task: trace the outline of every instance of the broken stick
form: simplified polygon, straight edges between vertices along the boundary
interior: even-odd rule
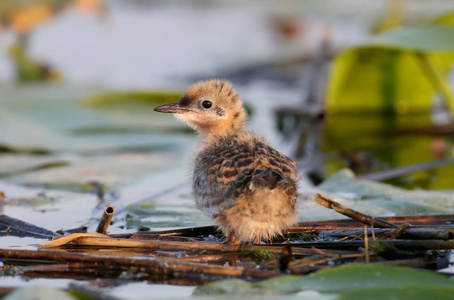
[[[115,210],[113,206],[110,205],[106,207],[104,211],[101,219],[96,230],[97,233],[105,234],[106,233],[112,219],[115,212]]]
[[[399,228],[399,226],[388,222],[381,219],[366,215],[356,211],[344,206],[339,203],[324,196],[320,194],[317,194],[314,201],[318,204],[330,209],[334,209],[337,212],[367,225],[371,226],[373,221],[374,227],[383,228]]]

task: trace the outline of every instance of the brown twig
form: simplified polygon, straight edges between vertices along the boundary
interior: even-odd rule
[[[382,240],[379,242],[394,246],[399,249],[412,250],[433,250],[454,249],[454,241],[452,240],[445,241],[439,240]],[[295,253],[300,247],[304,248],[308,248],[315,247],[324,249],[349,250],[356,250],[359,248],[365,246],[363,241],[352,240],[354,241],[330,242],[302,242],[292,243],[293,248],[292,248]],[[270,244],[268,245],[274,246],[274,244]]]
[[[449,224],[454,222],[454,214],[437,214],[433,215],[427,215],[405,216],[383,217],[380,218],[389,222],[398,224],[409,223],[413,225],[420,225],[429,224],[433,225],[438,224],[440,225],[445,224]]]
[[[83,246],[102,247],[106,248],[111,247],[145,248],[159,250],[197,250],[210,251],[233,252],[238,252],[260,250],[264,250],[272,252],[281,253],[282,251],[282,245],[273,246],[259,245],[236,245],[222,244],[200,243],[181,242],[171,241],[147,240],[133,240],[113,238],[100,234],[89,234],[80,233],[78,234],[72,234],[38,245],[42,248],[53,248],[65,246]],[[293,252],[296,254],[309,255],[314,253],[314,251],[310,249],[297,249]]]
[[[110,205],[106,207],[104,211],[100,221],[96,230],[97,233],[104,234],[106,233],[115,212],[115,210],[113,206]]]
[[[179,228],[179,229],[127,234],[112,234],[108,236],[119,238],[144,239],[155,239],[155,235],[166,236],[175,236],[194,237],[210,235],[214,235],[218,232],[215,226],[201,226],[199,227]],[[347,219],[340,220],[317,221],[305,222],[301,222],[287,230],[288,233],[297,232],[317,231],[328,230],[340,230],[349,228],[354,229],[363,227],[362,223],[355,220]],[[454,214],[440,214],[436,215],[406,216],[380,217],[380,219],[396,224],[409,223],[413,225],[440,225],[454,228],[454,225],[445,225],[448,224],[454,223]]]
[[[181,261],[196,262],[211,262],[218,261],[224,258],[224,255],[217,254],[213,254],[211,255],[200,255],[188,257],[181,257],[177,259]]]
[[[157,273],[170,274],[175,274],[180,272],[210,275],[216,275],[224,277],[249,277],[257,279],[271,278],[278,273],[268,271],[258,270],[254,268],[221,266],[211,264],[188,262],[183,262],[176,259],[170,259],[152,258],[148,259],[140,258],[116,257],[101,255],[89,255],[81,253],[72,253],[56,251],[40,251],[0,249],[0,256],[4,261],[10,259],[26,259],[65,262],[86,263],[99,265],[105,267],[137,267]]]
[[[427,228],[407,228],[402,230],[398,229],[384,228],[378,229],[368,229],[366,233],[374,238],[374,234],[382,236],[392,237],[395,239],[420,239],[443,240],[449,240],[454,239],[454,233],[448,230]],[[351,236],[361,236],[365,230],[362,229],[349,229],[345,230],[324,231],[325,236],[339,238],[343,238]],[[400,230],[399,234],[396,233]]]
[[[322,264],[341,259],[354,258],[364,257],[366,255],[363,253],[357,253],[359,254],[354,253],[356,254],[351,254],[341,255],[322,257],[318,256],[314,256],[301,259],[293,261],[289,264],[289,268],[292,270],[296,269],[300,267],[313,266],[318,264]]]
[[[369,216],[351,209],[342,205],[337,202],[326,197],[320,194],[317,194],[314,201],[318,204],[330,209],[334,209],[337,212],[358,221],[363,223],[369,226],[371,226],[373,220],[375,226],[383,228],[398,228],[398,226],[392,223],[376,218]]]
[[[363,240],[363,238],[358,235],[346,235],[348,236],[344,236],[344,237],[337,240],[335,241],[339,241],[337,242],[347,240],[353,238],[359,240]]]

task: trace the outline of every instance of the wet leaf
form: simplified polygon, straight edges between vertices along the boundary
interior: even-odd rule
[[[65,166],[69,164],[68,162],[54,158],[50,157],[43,156],[23,155],[2,155],[0,158],[0,177],[4,177],[18,175],[23,173],[57,167]]]
[[[162,129],[169,128],[173,129],[182,128],[184,124],[178,124],[172,117],[152,112],[155,105],[146,105],[149,109],[144,109],[144,104],[137,109],[121,109],[107,112],[107,107],[96,111],[80,104],[81,100],[101,91],[91,88],[83,88],[55,87],[39,86],[41,87],[2,88],[0,99],[0,126],[4,128],[15,128],[14,132],[5,130],[0,131],[0,145],[7,149],[38,149],[42,152],[52,153],[62,151],[73,153],[77,153],[117,151],[123,149],[133,149],[142,150],[173,146],[186,137],[175,135],[170,137]],[[27,134],[33,131],[33,135]]]
[[[426,299],[449,300],[453,298],[453,293],[436,288],[415,286],[398,287],[391,289],[386,289],[359,291],[354,291],[342,293],[337,299],[341,300],[375,300],[388,299],[411,300]]]
[[[314,190],[303,190],[300,192],[303,199],[307,199],[299,202],[300,213],[299,217],[299,221],[341,219],[346,217],[313,202],[314,197],[317,192],[324,194],[346,206],[367,214],[374,216],[384,216],[407,215],[423,214],[454,213],[454,192],[450,190],[439,191],[413,190],[407,190],[388,184],[378,182],[363,180],[356,180],[355,176],[349,169],[344,169],[334,174],[321,184]]]
[[[194,226],[194,222],[190,221],[190,210],[183,210],[177,211],[174,207],[163,205],[163,203],[143,203],[136,205],[129,205],[127,208],[127,229],[137,228],[142,232],[146,228],[148,232],[151,228],[170,228]]]
[[[147,203],[143,203],[139,205],[129,205],[127,209],[127,212],[132,215],[141,217],[146,216],[173,216],[184,215],[184,213],[176,211],[168,210],[164,210],[160,209],[155,205]]]
[[[432,272],[402,267],[363,265],[347,265],[320,271],[306,277],[300,279],[301,289],[314,289],[320,292],[338,293],[345,292],[365,290],[387,289],[417,286],[444,291],[448,291],[454,295],[454,281],[441,275]]]
[[[143,109],[126,113],[118,112],[111,114],[98,113],[81,105],[79,100],[99,91],[87,88],[52,87],[38,86],[40,87],[3,88],[0,98],[0,127],[5,128],[14,128],[14,131],[8,130],[0,131],[0,150],[8,152],[0,158],[0,176],[11,182],[49,188],[82,191],[90,191],[89,182],[100,182],[108,187],[127,182],[145,174],[175,163],[175,158],[193,137],[184,134],[169,135],[161,129],[183,128],[183,125],[170,118],[159,119],[161,114],[150,112],[155,105],[148,105],[149,111],[145,114]],[[166,119],[171,126],[166,127]]]
[[[264,295],[277,294],[292,294],[304,291],[312,290],[323,293],[337,294],[336,299],[366,299],[370,296],[375,297],[369,299],[380,299],[375,295],[387,295],[383,299],[396,298],[401,299],[426,299],[427,293],[433,293],[445,297],[454,295],[454,281],[441,275],[432,272],[402,267],[371,265],[346,265],[316,272],[306,276],[280,276],[257,283],[250,283],[239,280],[229,280],[219,281],[196,288],[194,292],[195,295],[214,295],[233,294],[238,295],[260,294]],[[416,287],[420,293],[412,292]]]
[[[5,196],[2,208],[2,213],[11,217],[23,220],[37,226],[54,231],[64,228],[65,229],[79,227],[90,218],[92,211],[98,203],[95,195],[79,193],[59,191],[46,191],[44,194],[42,188],[30,188],[19,185],[10,184],[0,181],[0,190],[4,192]],[[3,238],[0,243],[0,247],[4,248],[8,248],[14,245]],[[24,243],[28,241],[20,241],[20,244]]]

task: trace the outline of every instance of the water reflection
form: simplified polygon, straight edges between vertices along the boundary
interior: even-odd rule
[[[321,148],[324,153],[337,152],[339,155],[325,161],[324,166],[329,175],[342,168],[349,167],[355,170],[358,175],[377,171],[429,162],[444,157],[450,156],[452,147],[452,138],[433,135],[405,134],[405,129],[423,128],[432,126],[432,121],[429,115],[404,115],[400,116],[386,115],[368,115],[364,116],[352,115],[335,115],[327,117],[324,127]],[[419,172],[387,181],[394,184],[408,188],[420,187],[426,189],[452,189],[452,184],[450,180],[454,174],[454,165],[448,165],[423,172]]]

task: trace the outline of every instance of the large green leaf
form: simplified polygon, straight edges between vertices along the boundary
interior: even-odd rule
[[[449,26],[454,26],[454,14],[453,12],[449,12],[449,13],[442,15],[437,18],[433,20],[431,20],[430,24],[440,25]]]
[[[194,295],[227,295],[231,294],[240,295],[280,295],[292,294],[310,290],[322,293],[336,294],[335,299],[427,299],[427,295],[433,295],[440,299],[451,299],[454,295],[454,281],[441,275],[430,272],[402,267],[371,265],[347,265],[316,272],[308,276],[280,276],[258,283],[249,283],[239,280],[228,280],[216,282],[196,288]]]
[[[330,113],[346,113],[369,112],[378,113],[395,112],[401,114],[427,112],[432,108],[432,100],[435,92],[442,91],[445,98],[449,98],[450,92],[443,77],[450,69],[454,60],[454,29],[451,25],[451,16],[445,16],[432,24],[410,28],[401,29],[378,36],[363,44],[340,53],[335,59],[328,86],[327,107]]]

